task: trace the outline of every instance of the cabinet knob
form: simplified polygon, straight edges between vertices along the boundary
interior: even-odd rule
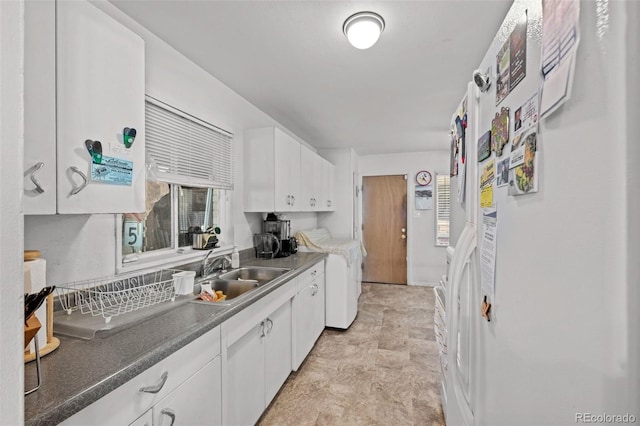
[[[150,393],[154,394],[159,392],[162,389],[168,378],[168,372],[165,371],[161,376],[160,381],[157,385],[153,386],[145,387],[140,388],[139,391],[141,392]]]
[[[39,162],[33,166],[33,169],[30,174],[30,178],[32,182],[35,186],[35,191],[41,194],[44,193],[44,190],[37,180],[35,176],[38,171],[44,166],[44,162]]]
[[[170,426],[172,426],[175,422],[176,417],[175,413],[172,409],[168,408],[165,408],[160,411],[161,415],[165,415],[169,417],[171,421]]]

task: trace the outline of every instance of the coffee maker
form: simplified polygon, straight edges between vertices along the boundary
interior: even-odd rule
[[[274,235],[280,242],[280,249],[276,256],[277,257],[286,257],[297,252],[297,243],[295,238],[291,235],[290,220],[281,220],[273,213],[269,213],[263,223],[263,233],[269,233]]]

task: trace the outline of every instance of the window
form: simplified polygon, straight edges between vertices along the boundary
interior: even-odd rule
[[[191,249],[194,233],[219,228],[220,232],[218,236],[220,246],[233,246],[233,236],[231,228],[231,191],[233,187],[233,139],[232,134],[147,96],[145,121],[146,147],[146,208],[144,213],[124,214],[118,224],[118,233],[121,237],[120,252],[121,266],[126,263],[159,257],[163,259]]]
[[[449,245],[450,196],[450,176],[447,174],[436,174],[436,246],[443,246],[445,247]]]

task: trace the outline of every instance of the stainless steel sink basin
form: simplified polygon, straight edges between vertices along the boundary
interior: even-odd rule
[[[208,302],[197,299],[193,302],[210,303],[225,305],[233,304],[236,298],[273,280],[290,271],[290,269],[284,268],[260,267],[245,267],[217,275],[210,276],[195,282],[194,289],[195,295],[200,293],[202,284],[210,284],[213,291],[221,291],[227,296],[225,300],[220,302]]]
[[[198,283],[194,286],[194,292],[198,295],[202,284],[211,284],[212,290],[215,291],[222,291],[227,296],[225,301],[217,302],[223,304],[234,299],[239,296],[258,287],[258,283],[254,281],[243,281],[219,279],[213,279],[209,280],[205,280]],[[210,301],[205,303],[211,303]]]
[[[252,281],[260,285],[271,281],[290,271],[290,269],[283,268],[263,267],[245,267],[240,269],[232,270],[221,275],[217,278],[227,280]]]

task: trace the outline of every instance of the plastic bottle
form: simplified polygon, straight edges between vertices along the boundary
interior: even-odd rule
[[[239,253],[237,247],[238,246],[234,246],[231,257],[231,267],[235,269],[238,268],[239,268]]]

